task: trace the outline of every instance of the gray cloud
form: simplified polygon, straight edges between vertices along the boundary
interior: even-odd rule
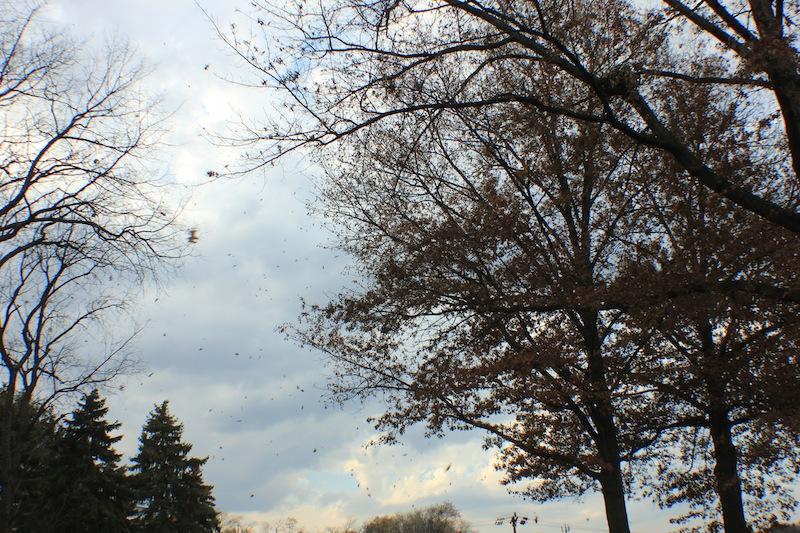
[[[125,437],[120,449],[129,456],[135,452],[138,432],[152,404],[168,399],[197,455],[210,457],[205,472],[222,510],[266,521],[291,514],[310,527],[341,524],[349,517],[360,519],[449,499],[483,531],[501,531],[492,524],[496,516],[514,511],[539,514],[543,521],[603,528],[602,502],[594,496],[577,505],[569,501],[537,506],[508,495],[493,471],[491,454],[481,449],[481,434],[463,432],[438,440],[425,439],[422,430],[410,430],[399,447],[364,447],[374,435],[364,418],[380,409],[375,403],[332,408],[322,402],[327,370],[323,357],[287,342],[275,328],[296,318],[302,297],[320,303],[347,284],[346,259],[327,249],[328,234],[306,212],[305,205],[311,198],[313,168],[299,158],[262,174],[235,181],[220,181],[196,188],[207,170],[220,168],[234,158],[234,151],[214,147],[201,135],[201,127],[222,128],[235,109],[260,114],[266,94],[245,91],[219,80],[213,73],[236,72],[235,62],[213,35],[208,21],[191,0],[116,2],[93,0],[56,0],[46,10],[48,18],[82,36],[91,28],[99,41],[112,31],[130,39],[153,66],[149,90],[162,93],[166,107],[175,110],[165,148],[159,155],[167,178],[177,184],[174,195],[187,201],[183,220],[198,229],[199,241],[181,274],[144,289],[134,308],[139,321],[148,325],[137,341],[137,354],[148,370],[119,382],[125,388],[109,398],[112,414],[124,424]],[[640,531],[666,530],[665,517],[648,504],[632,505],[633,526]],[[223,21],[233,14],[236,2],[209,0],[202,4]]]

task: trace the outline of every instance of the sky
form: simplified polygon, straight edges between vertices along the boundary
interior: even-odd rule
[[[152,69],[144,88],[162,96],[164,108],[172,111],[164,145],[157,154],[167,180],[175,182],[175,193],[188,200],[182,216],[184,225],[196,227],[199,239],[179,274],[144,288],[132,311],[144,328],[133,347],[143,371],[118,380],[108,399],[111,417],[121,421],[125,437],[118,446],[127,458],[135,453],[140,429],[153,404],[169,399],[171,412],[184,424],[184,436],[197,456],[209,456],[203,475],[213,487],[219,510],[252,522],[271,523],[290,516],[309,531],[362,523],[368,518],[449,500],[480,533],[510,531],[508,523],[496,527],[495,518],[516,513],[540,519],[520,528],[520,533],[558,531],[566,523],[575,531],[607,531],[600,497],[537,504],[508,493],[493,468],[492,453],[483,450],[481,433],[457,433],[429,441],[420,431],[411,431],[394,447],[366,446],[376,434],[364,419],[380,411],[379,403],[330,405],[323,400],[330,371],[322,355],[288,342],[277,328],[296,319],[302,299],[320,304],[351,282],[347,259],[331,248],[331,236],[306,209],[313,196],[316,168],[300,155],[261,173],[202,185],[206,172],[234,161],[235,150],[212,145],[202,130],[219,131],[238,115],[259,117],[268,107],[270,94],[233,85],[224,79],[247,73],[217,37],[201,7],[223,27],[249,4],[232,0],[52,0],[43,12],[44,19],[93,45],[114,36],[128,40]],[[631,526],[637,533],[669,530],[666,515],[647,502],[630,503]]]

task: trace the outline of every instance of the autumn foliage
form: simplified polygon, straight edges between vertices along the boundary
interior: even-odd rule
[[[511,487],[539,500],[601,491],[611,532],[630,532],[626,501],[634,494],[648,494],[665,507],[688,502],[689,513],[674,518],[679,525],[743,533],[787,517],[796,506],[787,487],[797,474],[799,375],[797,359],[800,249],[800,63],[797,4],[769,0],[684,2],[431,0],[424,2],[342,0],[322,3],[256,3],[263,37],[221,32],[253,69],[253,85],[279,90],[285,99],[273,122],[240,130],[238,139],[253,146],[246,160],[256,167],[310,145],[325,173],[318,210],[333,223],[340,247],[354,256],[363,284],[305,312],[294,336],[328,354],[335,374],[331,392],[340,400],[380,396],[386,411],[374,421],[387,440],[397,439],[410,424],[425,424],[431,435],[476,428],[485,432]]]

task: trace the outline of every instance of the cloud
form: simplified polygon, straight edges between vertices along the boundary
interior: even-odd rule
[[[135,453],[140,428],[153,405],[167,398],[197,456],[209,456],[204,478],[214,486],[219,509],[255,520],[271,522],[291,515],[313,530],[450,500],[482,531],[495,533],[494,518],[513,511],[534,513],[554,524],[566,522],[602,529],[602,501],[594,495],[577,506],[570,501],[536,505],[507,494],[478,433],[456,433],[441,440],[424,438],[423,430],[413,429],[404,435],[400,446],[364,447],[374,434],[364,419],[381,409],[377,402],[333,408],[321,402],[328,373],[324,357],[287,342],[275,328],[296,318],[302,296],[311,302],[323,302],[349,283],[346,259],[323,247],[331,238],[305,210],[312,199],[314,169],[299,157],[241,180],[219,180],[198,188],[207,171],[225,168],[236,152],[212,145],[201,128],[218,128],[235,119],[232,109],[255,115],[262,114],[267,92],[242,90],[215,77],[214,72],[236,72],[237,65],[214,35],[207,20],[192,0],[113,2],[94,0],[52,0],[46,12],[53,22],[68,25],[80,36],[87,27],[102,32],[118,31],[145,54],[154,70],[147,82],[150,90],[163,93],[166,108],[174,110],[164,148],[159,155],[167,180],[177,185],[172,194],[184,202],[183,223],[197,228],[199,239],[179,276],[162,280],[162,285],[145,287],[135,306],[138,321],[147,325],[137,344],[138,355],[148,370],[119,382],[125,388],[110,397],[111,416],[122,421],[125,437],[119,448],[129,457]],[[634,525],[647,524],[646,531],[665,530],[664,518],[649,506],[631,506]],[[202,1],[211,14],[224,20],[246,2]]]

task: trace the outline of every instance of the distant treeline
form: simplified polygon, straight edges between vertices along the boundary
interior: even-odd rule
[[[447,502],[391,515],[376,516],[368,520],[360,527],[356,527],[353,522],[341,527],[329,527],[324,529],[324,533],[475,533],[475,529],[468,522],[464,520],[456,507],[451,503]],[[230,516],[225,519],[221,533],[305,533],[306,529],[299,527],[295,518],[288,518],[268,524],[263,523],[259,526],[251,524],[244,524],[238,517]]]

